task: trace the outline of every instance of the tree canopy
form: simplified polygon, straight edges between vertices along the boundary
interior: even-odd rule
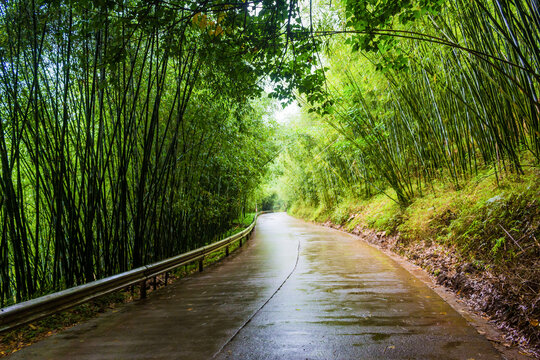
[[[253,210],[261,195],[260,183],[274,157],[283,165],[291,202],[331,203],[348,194],[366,197],[382,191],[403,208],[439,179],[449,179],[456,188],[484,167],[493,166],[495,171],[523,172],[524,159],[540,159],[538,108],[539,47],[539,15],[534,3],[523,0],[399,0],[344,0],[336,2],[185,0],[152,1],[132,0],[69,1],[15,0],[0,3],[0,208],[2,232],[0,246],[0,301],[3,305],[110,275],[185,251],[215,239],[228,230],[239,215]],[[297,97],[306,110],[303,127],[279,141],[279,127],[267,118],[276,102],[287,105]]]
[[[304,76],[312,72],[313,62],[298,61],[318,47],[312,38],[295,36],[293,32],[302,30],[296,1],[246,1],[53,1],[19,0],[0,3],[0,207],[2,236],[0,246],[0,303],[4,305],[107,276],[171,256],[211,241],[225,232],[240,214],[255,209],[255,189],[275,151],[272,140],[275,129],[266,118],[273,101],[260,96],[266,83],[273,80],[276,84],[272,97],[287,101],[295,88],[316,86],[314,77],[308,85]]]

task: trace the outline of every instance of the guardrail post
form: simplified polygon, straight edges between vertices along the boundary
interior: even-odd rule
[[[140,297],[141,299],[145,299],[147,294],[146,291],[146,280],[143,280],[140,284]]]
[[[168,270],[166,273],[165,271],[164,286],[168,286],[167,285],[169,274]]]
[[[202,272],[203,270],[203,259],[202,257],[199,261],[199,272]]]
[[[226,250],[225,253],[226,256],[229,256],[229,246],[227,245],[225,249]]]
[[[241,237],[239,241],[239,247],[242,247],[243,243],[243,237]]]
[[[157,288],[157,276],[154,276],[153,279],[153,290],[156,290]]]

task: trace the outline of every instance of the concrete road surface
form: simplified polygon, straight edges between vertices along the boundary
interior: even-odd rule
[[[242,249],[216,265],[208,268],[203,272],[156,291],[146,299],[124,306],[119,312],[111,312],[26,348],[12,355],[12,359],[320,359],[500,359],[499,355],[487,340],[482,337],[455,311],[430,289],[384,254],[348,234],[303,222],[281,213],[260,216],[255,235]]]

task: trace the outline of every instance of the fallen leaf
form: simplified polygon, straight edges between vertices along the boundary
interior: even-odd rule
[[[194,309],[192,308],[188,308],[187,311],[192,311]]]
[[[533,327],[535,327],[539,326],[539,320],[537,319],[532,319],[531,318],[530,323]]]
[[[29,324],[29,326],[32,330],[36,330],[37,328],[35,325],[31,324]]]

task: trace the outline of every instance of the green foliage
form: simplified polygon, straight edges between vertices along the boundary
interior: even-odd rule
[[[540,155],[537,103],[538,83],[537,41],[516,29],[526,29],[536,35],[539,30],[522,23],[521,19],[530,17],[534,9],[526,2],[502,2],[488,6],[478,1],[344,1],[341,11],[335,10],[336,24],[348,19],[344,35],[331,37],[326,43],[327,85],[324,99],[305,98],[306,111],[302,126],[310,127],[309,131],[291,130],[294,145],[289,146],[284,160],[291,171],[285,174],[292,204],[296,199],[315,206],[321,203],[330,208],[343,197],[369,197],[375,193],[384,193],[404,209],[440,181],[448,182],[456,190],[485,168],[493,166],[497,180],[506,173],[523,174],[523,166],[537,166]],[[323,34],[331,34],[326,20],[321,23]],[[403,61],[404,66],[380,66]],[[348,44],[353,44],[353,48],[362,52],[348,52]]]
[[[345,43],[350,44],[352,51],[378,52],[384,54],[393,49],[393,57],[380,59],[377,64],[377,69],[384,71],[392,70],[399,71],[408,68],[408,61],[406,56],[402,53],[402,49],[397,38],[405,34],[410,35],[406,32],[400,32],[400,28],[412,22],[418,21],[425,16],[437,16],[441,11],[444,0],[399,0],[375,1],[365,0],[361,1],[355,0],[344,0],[346,23],[348,28],[355,34],[347,39]]]
[[[510,182],[511,186],[506,188],[490,198],[461,209],[461,214],[447,226],[448,235],[445,240],[456,244],[473,258],[491,263],[503,264],[507,262],[511,263],[517,260],[534,258],[538,256],[540,249],[535,240],[539,235],[540,201],[540,193],[537,184],[528,177],[516,182]]]
[[[343,225],[346,230],[353,231],[358,228],[383,231],[387,234],[399,233],[402,244],[413,243],[420,241],[439,243],[450,248],[465,261],[474,263],[477,268],[484,268],[486,264],[495,269],[519,266],[524,271],[537,267],[540,250],[537,240],[540,235],[540,190],[537,180],[539,174],[537,169],[528,169],[523,177],[508,176],[502,179],[499,186],[493,176],[485,176],[493,171],[485,171],[480,178],[469,182],[460,190],[453,189],[447,185],[439,184],[435,190],[422,197],[418,197],[404,210],[386,196],[381,194],[367,199],[344,198],[332,207],[323,207],[298,201],[290,207],[289,212],[298,217],[323,223],[329,221],[335,224]]]
[[[0,244],[0,306],[104,277],[189,250],[220,236],[231,227],[238,217],[256,208],[258,184],[277,150],[273,142],[275,127],[265,119],[272,100],[260,97],[267,76],[277,84],[273,96],[283,100],[312,72],[312,63],[297,62],[292,54],[304,57],[318,48],[317,42],[294,34],[302,31],[295,2],[250,1],[233,4],[219,0],[201,3],[177,0],[167,2],[123,1],[36,1],[18,0],[0,4],[0,213],[2,232]],[[302,87],[306,92],[319,85],[321,75],[315,75]]]

